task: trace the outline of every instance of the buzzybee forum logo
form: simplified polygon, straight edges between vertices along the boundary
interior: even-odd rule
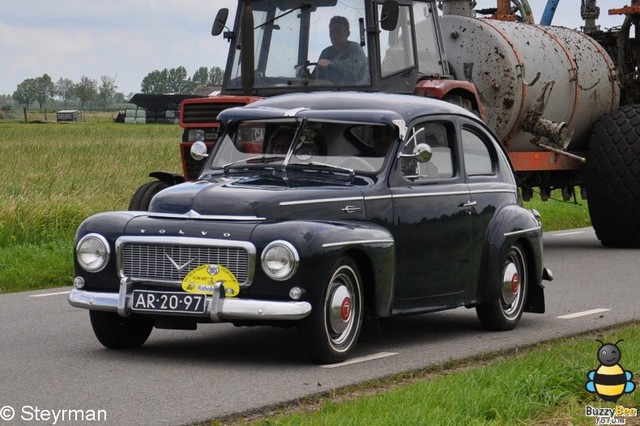
[[[600,364],[596,369],[588,372],[588,381],[584,384],[587,391],[595,394],[604,401],[616,404],[616,408],[585,406],[585,416],[596,418],[596,424],[626,424],[625,417],[637,417],[637,409],[617,405],[618,399],[625,394],[633,392],[636,387],[632,380],[633,373],[624,369],[620,363],[622,354],[618,344],[624,340],[619,340],[615,343],[605,343],[600,340],[596,339],[601,345],[597,353],[597,357]]]
[[[598,350],[597,356],[600,363],[597,369],[590,371],[587,375],[589,381],[585,384],[586,390],[592,393],[596,393],[602,400],[616,403],[621,396],[626,393],[632,393],[635,389],[635,384],[631,381],[634,375],[630,371],[624,370],[619,363],[622,355],[620,348],[616,345],[624,340],[619,340],[615,343],[605,343],[598,339],[596,339],[602,345]]]

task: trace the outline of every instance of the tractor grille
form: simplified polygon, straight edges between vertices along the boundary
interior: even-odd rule
[[[131,279],[141,281],[173,282],[180,283],[188,273],[199,266],[205,264],[211,264],[222,265],[231,271],[241,285],[249,283],[251,254],[243,247],[217,247],[157,244],[151,243],[125,243],[121,249],[121,268],[124,275]]]
[[[187,124],[192,123],[212,123],[217,121],[217,117],[220,112],[231,107],[241,106],[244,104],[234,103],[219,103],[212,102],[208,103],[193,103],[183,104],[183,111],[182,122]]]

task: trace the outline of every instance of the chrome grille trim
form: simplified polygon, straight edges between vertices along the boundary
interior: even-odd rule
[[[154,283],[172,286],[179,288],[184,278],[190,271],[203,264],[221,264],[230,270],[238,280],[240,286],[247,287],[252,283],[255,271],[256,253],[255,246],[248,242],[182,237],[126,236],[116,239],[116,255],[118,272],[121,279],[127,278],[134,282]]]

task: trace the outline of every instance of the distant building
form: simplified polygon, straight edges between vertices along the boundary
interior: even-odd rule
[[[199,98],[204,96],[181,94],[169,94],[165,95],[157,94],[148,94],[136,93],[129,101],[130,106],[124,112],[123,117],[120,113],[116,120],[128,123],[144,124],[145,123],[179,123],[179,110],[181,101],[188,98]]]
[[[84,121],[84,116],[82,111],[78,110],[61,110],[56,113],[57,122],[73,122]]]

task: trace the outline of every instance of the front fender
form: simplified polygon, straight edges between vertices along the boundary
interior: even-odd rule
[[[523,245],[527,255],[529,285],[527,299],[525,305],[525,311],[543,313],[545,308],[542,279],[543,275],[543,252],[542,229],[538,214],[517,205],[508,205],[497,212],[488,230],[483,262],[484,266],[484,277],[478,290],[478,298],[480,302],[486,302],[498,299],[500,295],[502,268],[506,260],[508,251],[517,241]]]
[[[395,263],[395,248],[393,236],[387,229],[371,223],[353,222],[301,221],[287,221],[274,223],[263,223],[256,227],[251,238],[257,248],[259,259],[265,246],[275,239],[285,240],[292,244],[300,255],[300,267],[289,284],[303,287],[310,301],[318,300],[332,273],[332,269],[339,258],[345,255],[352,257],[358,264],[368,305],[380,316],[389,316],[393,290]]]

